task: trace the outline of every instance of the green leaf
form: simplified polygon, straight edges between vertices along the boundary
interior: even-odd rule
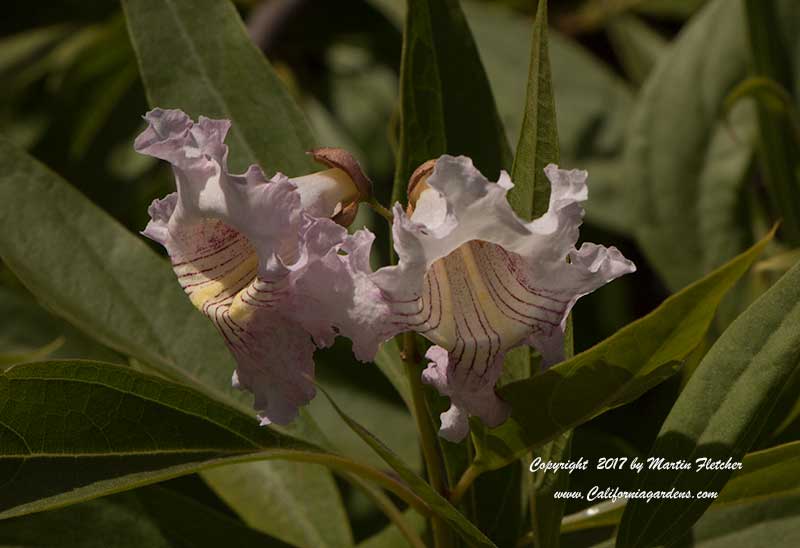
[[[762,546],[773,548],[795,548],[800,542],[800,496],[762,500],[741,506],[723,507],[719,511],[707,512],[685,537],[678,542],[677,548],[750,548]]]
[[[773,236],[771,232],[761,242],[716,271],[669,298],[653,312],[622,329],[614,335],[588,350],[532,378],[512,383],[501,388],[499,393],[512,406],[512,418],[499,427],[475,437],[477,451],[476,464],[485,469],[494,469],[524,455],[526,451],[542,444],[608,410],[632,401],[676,372],[684,359],[701,343],[722,298],[755,260]]]
[[[800,491],[800,442],[793,442],[764,450],[747,454],[742,461],[742,469],[735,472],[708,510],[706,515],[735,506],[748,506],[761,500],[788,498],[796,497]],[[625,498],[615,501],[605,501],[565,517],[562,521],[562,533],[572,532],[591,528],[616,526],[622,517],[626,504]]]
[[[217,399],[248,413],[252,411],[246,396],[230,387],[230,376],[235,367],[233,359],[211,324],[194,309],[180,289],[168,264],[149,249],[142,239],[135,237],[48,169],[7,142],[0,140],[0,162],[7,167],[0,176],[0,203],[4,203],[4,215],[0,217],[0,255],[5,263],[33,293],[58,315],[105,345],[159,369],[162,373],[191,383],[207,391]]]
[[[408,541],[394,524],[392,524],[357,545],[360,548],[408,548]],[[424,518],[412,510],[409,510],[403,513],[403,518],[414,531],[421,536],[425,530],[426,523]]]
[[[575,12],[564,17],[562,26],[569,30],[571,34],[579,34],[594,31],[603,26],[608,20],[630,11],[634,11],[652,16],[686,19],[701,7],[707,0],[585,0]]]
[[[478,477],[471,487],[471,494],[466,495],[464,505],[471,511],[470,505],[474,505],[474,509],[472,521],[491,539],[499,546],[514,546],[519,538],[523,529],[527,527],[527,515],[523,491],[525,477],[529,472],[518,462],[498,470],[490,471]]]
[[[635,10],[641,13],[654,16],[675,18],[682,19],[687,19],[700,9],[709,0],[644,0],[640,2],[635,2],[633,6]]]
[[[328,470],[319,466],[280,461],[238,464],[233,467],[223,467],[206,470],[203,474],[203,479],[237,514],[250,527],[297,546],[353,546],[353,540],[345,512],[333,479]]]
[[[345,378],[346,375],[356,376],[363,373],[365,367],[369,367],[350,358],[349,364],[344,361],[334,362],[317,359],[318,382],[339,401],[347,401],[351,415],[371,431],[383,439],[387,439],[389,447],[415,470],[421,470],[422,460],[415,421],[407,408],[392,401],[388,401],[379,394],[375,384],[360,385]],[[383,466],[383,462],[361,438],[355,434],[340,421],[326,398],[316,398],[309,404],[309,411],[316,419],[322,432],[335,432],[337,450],[362,462],[378,467]]]
[[[398,338],[395,338],[383,343],[380,347],[375,359],[376,364],[395,388],[403,400],[408,409],[413,409],[411,390],[400,353]]]
[[[151,486],[133,492],[93,502],[116,502],[117,498],[135,508],[141,508],[142,518],[154,522],[173,546],[184,548],[217,548],[221,546],[257,546],[265,548],[284,548],[290,545],[265,535],[247,527],[242,523],[187,496],[163,487]],[[97,536],[106,541],[116,535],[110,534]],[[328,544],[319,543],[312,546],[323,546]],[[126,502],[125,498],[134,499]]]
[[[749,141],[755,127],[754,110],[742,104],[731,114],[732,131],[725,126],[720,114],[724,100],[731,88],[745,77],[748,57],[741,9],[732,9],[727,0],[714,0],[688,23],[656,65],[644,86],[636,106],[628,137],[626,183],[635,219],[636,236],[647,258],[673,291],[697,279],[741,251],[750,239],[750,228],[739,212],[743,181],[751,161],[752,149]],[[675,124],[675,116],[681,116],[681,124]]]
[[[565,491],[569,488],[570,476],[567,471],[562,470],[555,472],[535,472],[532,476],[531,510],[533,530],[535,537],[534,545],[538,547],[556,548],[560,545],[561,525],[565,507],[566,499],[556,499],[554,495],[556,491]],[[532,454],[534,458],[539,457],[545,462],[568,462],[571,455],[572,430],[560,434],[557,438],[546,444]]]
[[[800,265],[796,265],[738,317],[710,349],[685,387],[664,423],[649,456],[672,461],[683,459],[693,463],[699,458],[739,460],[755,441],[768,417],[784,384],[800,362]],[[627,507],[621,523],[617,544],[619,548],[649,545],[677,539],[691,527],[711,503],[711,499],[692,499],[679,502],[634,500]],[[732,472],[724,469],[691,473],[644,470],[637,486],[655,490],[668,489],[699,491],[720,491]]]
[[[747,454],[743,460],[743,468],[734,474],[722,490],[712,507],[724,505],[741,504],[765,498],[775,498],[800,495],[800,441],[798,441]]]
[[[120,363],[124,363],[124,357],[96,343],[67,323],[51,315],[23,290],[15,291],[7,287],[0,286],[0,317],[15,319],[4,323],[0,327],[0,351],[3,356],[0,360],[7,364],[38,360],[45,357],[58,358],[85,358]],[[41,351],[48,351],[43,356]],[[16,356],[16,360],[11,359]]]
[[[641,84],[645,82],[653,67],[667,48],[667,40],[656,31],[636,16],[628,15],[621,15],[610,20],[606,27],[610,41],[615,52],[630,79],[637,84]]]
[[[0,521],[0,548],[23,546],[44,546],[56,548],[138,548],[216,548],[223,545],[272,547],[281,548],[288,545],[250,529],[234,519],[188,497],[166,488],[153,486],[39,514],[8,519]]]
[[[748,504],[740,506],[720,507],[718,511],[708,511],[689,532],[673,544],[673,548],[749,548],[765,546],[772,548],[795,548],[800,542],[800,496],[752,501]],[[614,538],[604,543],[596,545],[592,548],[614,548]]]
[[[106,499],[96,500],[65,508],[28,516],[24,516],[0,521],[0,547],[5,548],[28,546],[46,546],[52,548],[106,548],[110,546],[117,548],[171,548],[175,546],[167,539],[158,526],[146,514],[140,506],[135,495],[127,493]]]
[[[231,167],[235,170],[242,170],[251,163],[258,163],[267,174],[279,171],[292,175],[298,175],[311,171],[313,165],[304,152],[314,147],[314,142],[306,121],[263,55],[252,43],[234,6],[227,0],[199,0],[189,3],[176,0],[124,0],[123,7],[150,105],[165,108],[180,108],[193,117],[200,115],[229,119],[233,122],[229,138]]]
[[[201,464],[225,457],[240,457],[263,450],[277,454],[293,449],[313,449],[297,440],[260,426],[249,415],[215,402],[197,391],[156,377],[147,376],[125,367],[89,361],[49,361],[12,366],[0,375],[0,401],[7,402],[0,410],[0,460],[5,488],[0,495],[0,516],[8,517],[59,506],[175,476]]]
[[[537,218],[547,211],[549,202],[550,184],[543,171],[546,165],[559,162],[559,144],[555,103],[548,46],[548,23],[547,0],[539,0],[534,22],[524,115],[514,159],[512,178],[515,185],[508,195],[509,203],[519,216],[527,220]],[[540,474],[533,478],[529,504],[533,529],[536,535],[536,546],[544,548],[558,548],[560,537],[560,524],[564,510],[564,501],[553,499],[553,491],[567,488],[569,477],[564,473],[546,475]],[[563,432],[560,437],[541,447],[539,452],[543,458],[559,461],[569,459],[571,432]],[[526,373],[523,377],[530,377],[530,352],[517,352],[507,357],[506,369]],[[565,354],[570,357],[573,353],[571,337],[567,337]]]
[[[547,0],[540,0],[534,22],[526,98],[524,114],[512,170],[512,179],[515,185],[508,195],[509,202],[516,213],[524,219],[530,220],[540,216],[548,209],[550,185],[544,174],[544,168],[548,163],[559,163],[558,135],[556,121],[556,108],[553,92],[548,47]]]
[[[448,525],[471,545],[493,547],[493,543],[463,515],[427,483],[415,473],[382,442],[362,426],[347,415],[341,409],[324,390],[322,390],[331,402],[332,406],[343,421],[367,443],[393,469],[420,498],[428,504],[432,512],[441,517]]]
[[[406,188],[410,175],[421,164],[445,153],[470,156],[479,170],[491,179],[497,177],[501,169],[510,167],[511,153],[489,84],[469,27],[457,0],[408,0],[400,78],[400,143],[392,202],[398,201],[405,202]]]
[[[13,366],[0,374],[0,401],[7,402],[0,411],[0,480],[6,488],[0,494],[0,519],[59,507],[179,476],[214,466],[269,459],[280,459],[324,465],[345,472],[355,472],[364,479],[380,484],[425,513],[426,507],[401,484],[377,470],[331,453],[297,439],[260,426],[249,415],[210,399],[200,392],[158,377],[148,376],[125,367],[91,361],[50,361]]]
[[[781,231],[786,240],[795,245],[800,244],[800,166],[797,159],[800,152],[800,146],[792,127],[782,115],[773,111],[760,102],[757,105],[759,124],[759,156],[762,172],[774,213],[784,219]],[[753,71],[756,76],[769,78],[784,88],[792,89],[794,84],[789,53],[792,44],[788,44],[780,32],[774,32],[778,25],[777,2],[745,0],[745,5],[753,64]],[[795,1],[788,9],[782,10],[781,17],[787,17],[787,13],[800,14]]]

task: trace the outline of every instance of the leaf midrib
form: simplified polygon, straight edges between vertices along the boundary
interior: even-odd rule
[[[12,377],[7,374],[14,371],[17,367],[13,367],[2,374],[10,383],[27,381],[44,382],[54,381],[58,382],[82,384],[101,387],[159,405],[188,416],[194,417],[216,426],[253,445],[254,448],[261,448],[265,446],[222,423],[207,416],[178,407],[173,404],[122,388],[97,380],[92,380],[69,378],[54,375],[46,377],[36,376]],[[243,420],[252,420],[233,409],[228,408],[227,411],[232,414],[240,414]],[[183,386],[179,388],[188,392],[195,391],[190,387]],[[110,364],[105,364],[117,368],[121,368],[121,366]],[[225,404],[214,402],[225,409]],[[24,440],[24,436],[19,436]],[[147,379],[145,376],[140,378]]]

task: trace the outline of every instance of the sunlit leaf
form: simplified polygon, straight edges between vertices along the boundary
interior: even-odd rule
[[[796,265],[738,317],[710,349],[685,387],[664,423],[649,456],[669,461],[686,460],[693,463],[700,458],[739,461],[755,441],[768,417],[783,386],[800,362],[800,265]],[[679,539],[703,513],[713,500],[695,498],[681,501],[657,500],[649,502],[637,500],[629,502],[620,525],[617,547],[648,546]],[[638,480],[638,487],[650,490],[720,491],[732,474],[730,469],[723,468],[684,474],[677,470],[644,470]]]
[[[202,476],[209,485],[237,514],[241,519],[251,527],[297,546],[349,546],[354,544],[346,515],[333,479],[328,470],[319,466],[280,461],[246,463],[206,470]]]
[[[556,120],[556,106],[553,94],[548,45],[548,22],[546,1],[540,1],[534,21],[527,89],[524,114],[512,170],[512,179],[515,185],[508,195],[509,202],[517,214],[524,219],[529,220],[539,217],[547,210],[550,186],[544,174],[544,168],[548,163],[559,163],[558,135]]]

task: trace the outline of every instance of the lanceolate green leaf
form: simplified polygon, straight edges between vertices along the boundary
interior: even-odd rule
[[[550,441],[560,434],[610,409],[632,401],[676,372],[685,358],[701,343],[722,298],[755,260],[771,238],[771,234],[747,251],[716,271],[669,298],[653,312],[626,327],[594,347],[532,378],[512,383],[500,389],[500,395],[512,405],[512,418],[502,425],[476,438],[478,454],[475,463],[485,469],[497,468],[523,455],[529,450]]]
[[[684,460],[691,462],[703,458],[738,461],[755,441],[768,417],[784,384],[800,363],[800,265],[797,265],[739,316],[710,349],[682,392],[663,425],[649,456],[671,461]],[[680,501],[659,500],[648,503],[635,499],[627,507],[621,523],[617,544],[619,548],[648,546],[673,541],[686,532],[711,503],[712,499],[693,499]],[[638,487],[655,490],[721,491],[732,472],[725,468],[690,473],[645,470],[639,478]]]
[[[376,364],[392,384],[406,405],[409,410],[413,408],[411,389],[400,353],[398,339],[391,339],[381,345],[375,359]]]
[[[800,193],[800,181],[798,157],[800,146],[786,117],[769,109],[761,103],[757,103],[759,123],[759,157],[765,184],[775,213],[783,219],[782,235],[794,245],[800,244],[800,202],[797,198]],[[756,75],[768,78],[789,89],[794,86],[789,53],[790,47],[781,32],[774,32],[778,26],[777,2],[766,2],[759,0],[744,0],[753,70]],[[795,4],[796,13],[800,13]]]
[[[275,460],[244,463],[205,470],[202,475],[204,480],[231,509],[250,527],[297,546],[349,546],[353,544],[352,534],[340,496],[330,471],[320,466]]]
[[[800,442],[794,442],[747,454],[742,461],[742,469],[735,472],[708,510],[706,515],[726,508],[747,506],[760,501],[787,498],[794,498],[800,495]],[[614,502],[606,501],[565,517],[562,522],[562,532],[570,532],[590,528],[616,526],[623,515],[626,504],[624,498]]]
[[[636,84],[641,84],[645,81],[651,70],[667,47],[667,40],[647,24],[636,16],[624,14],[610,20],[607,25],[607,31],[612,45],[629,78]]]
[[[14,366],[0,374],[0,458],[0,482],[5,486],[0,495],[0,518],[12,517],[62,506],[178,476],[209,467],[255,460],[276,458],[321,464],[343,470],[357,470],[365,479],[381,483],[425,511],[424,505],[408,494],[406,488],[378,471],[330,453],[292,437],[259,426],[249,415],[215,401],[198,391],[160,378],[142,374],[126,367],[87,361],[49,361]]]
[[[408,541],[394,524],[388,526],[378,533],[370,537],[358,544],[358,548],[408,548]],[[424,533],[425,527],[425,521],[421,516],[410,510],[403,513],[403,518],[414,531],[420,535]]]
[[[775,498],[796,495],[800,494],[800,441],[798,441],[747,454],[743,460],[742,469],[736,472],[721,491],[720,495],[714,502],[714,506],[737,504],[741,504],[768,497]]]
[[[724,124],[721,114],[722,104],[729,91],[745,77],[748,57],[742,9],[732,9],[729,0],[714,0],[687,24],[653,69],[639,96],[627,139],[625,180],[634,215],[636,235],[648,259],[673,291],[697,279],[744,249],[750,237],[748,222],[740,217],[741,188],[752,157],[752,147],[749,143],[755,127],[754,110],[743,104],[732,113],[733,134]]]
[[[28,546],[45,546],[53,548],[106,548],[112,541],[115,548],[173,548],[173,546],[155,523],[150,520],[138,503],[135,495],[127,493],[111,498],[95,500],[65,508],[39,514],[14,518],[0,521],[0,547],[5,548]]]
[[[764,546],[771,548],[796,548],[800,541],[800,495],[785,498],[758,500],[739,506],[722,506],[717,510],[707,512],[690,531],[674,544],[674,548],[751,548]],[[594,548],[614,548],[614,539],[591,547]]]
[[[287,548],[291,545],[248,528],[240,522],[185,495],[160,486],[149,486],[135,491],[107,499],[102,499],[96,503],[107,502],[112,503],[119,502],[140,510],[144,519],[153,522],[161,532],[174,546],[184,548],[217,548],[221,546],[257,546],[261,548]]]
[[[0,376],[0,401],[5,402],[0,411],[0,451],[5,487],[0,495],[0,515],[5,517],[22,514],[163,479],[171,468],[200,463],[228,456],[240,456],[263,449],[282,449],[303,448],[302,443],[268,429],[263,429],[246,415],[211,400],[190,388],[141,374],[124,367],[88,361],[52,361],[13,366]]]
[[[556,120],[556,108],[553,94],[548,45],[548,21],[546,0],[540,0],[534,22],[524,116],[514,159],[512,176],[515,186],[509,193],[509,201],[516,213],[524,219],[529,220],[538,217],[547,210],[550,186],[544,174],[544,167],[550,163],[559,163],[559,147]]]
[[[556,491],[565,491],[569,488],[570,474],[564,470],[557,472],[537,472],[532,475],[532,492],[530,502],[531,521],[535,538],[535,546],[545,548],[558,548],[560,544],[561,524],[565,508],[565,500],[554,497]],[[535,458],[541,458],[543,462],[568,462],[571,454],[572,431],[566,431],[531,454]]]
[[[792,497],[758,500],[745,505],[723,506],[712,512],[707,512],[687,534],[678,542],[677,547],[708,548],[753,548],[763,546],[771,548],[796,548],[800,543],[800,496],[796,495]]]
[[[527,220],[541,216],[549,206],[550,184],[543,173],[546,165],[559,162],[559,144],[548,42],[548,21],[547,0],[540,0],[534,20],[524,115],[514,159],[512,178],[515,185],[509,194],[509,202],[517,214]],[[563,501],[553,499],[553,490],[567,488],[569,478],[564,472],[546,475],[537,475],[530,486],[529,506],[532,525],[536,535],[536,545],[542,548],[558,548],[560,539],[560,524],[564,509]],[[548,460],[560,461],[569,459],[571,432],[567,431],[538,449],[537,454]],[[526,372],[530,375],[530,352],[524,349],[508,356],[506,368]],[[570,357],[573,353],[571,336],[566,339],[565,355]]]
[[[501,169],[511,167],[511,153],[489,84],[469,27],[457,0],[408,0],[400,80],[400,146],[392,201],[404,201],[409,176],[421,163],[445,153],[470,156],[481,171],[491,179],[497,178]]]
[[[85,358],[120,363],[124,363],[123,357],[92,340],[64,321],[52,316],[35,301],[24,289],[14,290],[8,287],[0,286],[0,317],[13,318],[13,321],[4,322],[0,328],[0,362],[7,364],[43,359],[41,351],[48,351],[45,357],[56,358]],[[11,361],[14,356],[26,359],[18,359]]]
[[[289,545],[248,528],[240,522],[184,495],[163,487],[152,486],[39,514],[8,519],[0,521],[0,548],[36,546],[54,548],[169,548],[217,548],[224,545],[248,547],[285,548]]]
[[[252,43],[235,8],[229,0],[195,0],[188,2],[177,0],[124,0],[123,5],[130,33],[151,107],[179,108],[191,115],[231,119],[233,123],[229,140],[232,166],[243,171],[249,163],[258,163],[268,175],[278,170],[293,176],[311,171],[313,165],[304,153],[315,145],[310,130],[304,117],[263,55]]]

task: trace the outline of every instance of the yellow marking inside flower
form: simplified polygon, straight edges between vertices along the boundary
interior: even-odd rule
[[[536,310],[530,308],[531,304],[516,300],[522,298],[531,299],[531,295],[525,295],[508,271],[508,266],[498,258],[490,244],[478,241],[471,241],[461,246],[447,256],[435,262],[429,272],[429,279],[433,272],[438,283],[440,299],[438,303],[429,305],[435,308],[441,307],[442,317],[435,329],[424,333],[427,338],[439,345],[450,350],[454,349],[458,338],[456,332],[456,316],[461,319],[461,339],[471,337],[480,340],[495,338],[493,344],[499,343],[503,350],[517,343],[530,332],[530,318],[526,323],[524,314],[536,315]],[[437,293],[434,289],[432,299],[436,299]]]
[[[243,301],[241,292],[239,292],[231,304],[229,311],[230,316],[236,323],[245,323],[253,314],[258,309],[250,304]]]
[[[486,286],[485,277],[491,274],[482,272],[474,254],[474,249],[479,249],[483,245],[491,245],[476,241],[471,241],[458,248],[467,272],[467,280],[476,298],[476,304],[481,310],[491,326],[506,345],[513,340],[515,342],[526,333],[527,329],[517,322],[512,321],[501,312],[493,295]]]
[[[190,299],[194,306],[203,311],[204,305],[213,299],[221,299],[235,295],[250,283],[255,277],[257,272],[258,258],[254,252],[245,258],[235,267],[219,278],[209,278],[191,289]],[[195,267],[202,266],[195,263]]]

